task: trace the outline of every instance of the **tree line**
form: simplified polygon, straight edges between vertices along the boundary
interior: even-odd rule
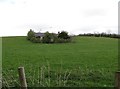
[[[105,37],[116,38],[120,38],[120,35],[118,34],[113,34],[101,33],[93,33],[95,34],[89,33],[83,33],[85,34],[80,34],[77,36],[88,36],[101,37]]]

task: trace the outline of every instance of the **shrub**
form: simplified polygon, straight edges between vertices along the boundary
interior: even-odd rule
[[[51,43],[51,34],[48,32],[46,32],[45,35],[42,40],[43,43]]]
[[[63,31],[62,32],[58,34],[58,38],[66,39],[70,39],[70,38],[67,32]]]
[[[33,37],[30,39],[31,42],[36,43],[41,43],[41,40],[39,38]]]
[[[33,32],[31,28],[27,35],[27,39],[30,40],[31,40],[31,38],[35,36],[35,32],[34,31]]]
[[[36,38],[34,37],[33,36],[30,40],[30,41],[35,42],[36,42]]]
[[[55,43],[58,38],[56,34],[52,33],[51,34],[51,43]]]
[[[58,38],[56,42],[57,43],[66,43],[71,42],[71,39],[68,39]]]

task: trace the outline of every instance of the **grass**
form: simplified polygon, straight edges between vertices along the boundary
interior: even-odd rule
[[[111,38],[95,37],[76,37],[74,38],[75,42],[74,43],[56,44],[46,44],[32,43],[26,40],[26,37],[3,37],[2,40],[3,41],[2,46],[2,53],[3,73],[3,86],[19,86],[18,76],[17,69],[20,65],[25,67],[27,80],[29,81],[28,84],[30,86],[59,86],[67,86],[92,87],[113,87],[114,85],[114,74],[117,69],[118,65],[117,66],[118,60],[118,40],[116,39]],[[42,84],[39,83],[42,82]],[[12,77],[12,82],[11,80]]]

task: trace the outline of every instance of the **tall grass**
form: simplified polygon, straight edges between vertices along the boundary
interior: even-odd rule
[[[77,87],[75,86],[80,87],[102,87],[100,86],[109,87],[113,87],[114,85],[114,76],[113,78],[114,72],[113,75],[110,71],[106,71],[103,69],[97,70],[91,69],[91,70],[86,67],[86,69],[84,70],[79,67],[75,69],[69,69],[63,70],[62,67],[57,70],[53,70],[51,69],[49,64],[46,65],[48,66],[42,65],[44,66],[36,66],[30,65],[28,69],[25,68],[26,72],[26,76],[28,87]],[[3,72],[3,74],[2,83],[3,87],[20,87],[19,79],[17,71],[12,70],[7,70]],[[106,81],[112,81],[107,83],[106,82]],[[109,73],[111,74],[107,75],[105,75]],[[17,70],[17,68],[15,69]],[[104,81],[101,81],[102,80]]]

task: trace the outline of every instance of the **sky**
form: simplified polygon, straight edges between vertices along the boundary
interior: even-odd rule
[[[28,31],[31,29],[35,31],[36,32],[45,32],[47,31],[56,33],[59,31],[66,31],[70,34],[74,34],[89,33],[95,33],[99,32],[99,33],[103,32],[110,33],[118,33],[118,1],[120,0],[0,0],[0,36],[26,36]]]

